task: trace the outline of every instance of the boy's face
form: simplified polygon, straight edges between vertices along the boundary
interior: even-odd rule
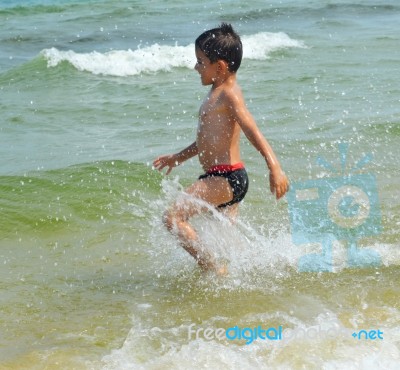
[[[218,63],[211,63],[210,59],[199,49],[197,47],[195,51],[197,62],[195,66],[195,70],[200,74],[202,85],[208,85],[212,84],[216,81],[217,73]]]

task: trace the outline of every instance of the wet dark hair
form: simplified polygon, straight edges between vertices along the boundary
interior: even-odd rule
[[[230,72],[236,72],[239,68],[241,63],[243,51],[242,50],[242,43],[239,35],[235,32],[230,24],[222,23],[219,27],[206,31],[197,38],[194,45],[199,49],[210,59],[211,63],[214,63],[219,60],[225,60],[228,64],[228,68]]]

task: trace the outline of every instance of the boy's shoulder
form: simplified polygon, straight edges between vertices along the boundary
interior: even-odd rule
[[[225,86],[223,86],[220,96],[220,97],[224,104],[226,104],[232,107],[234,107],[241,104],[244,104],[244,99],[240,86],[236,83],[232,84],[228,84]]]

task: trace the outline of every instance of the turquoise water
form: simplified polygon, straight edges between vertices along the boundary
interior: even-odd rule
[[[398,288],[400,256],[400,174],[398,166],[400,127],[399,27],[400,7],[397,1],[253,1],[247,4],[238,1],[202,2],[198,4],[185,1],[69,1],[2,1],[0,5],[0,264],[1,311],[0,368],[9,369],[185,369],[189,368],[344,369],[396,369],[400,358],[400,292]],[[320,246],[293,244],[287,199],[277,203],[268,192],[267,172],[260,156],[243,137],[241,150],[252,181],[235,227],[213,212],[194,221],[204,241],[213,252],[230,262],[230,275],[225,280],[202,274],[161,225],[161,213],[172,199],[201,173],[196,159],[174,170],[167,179],[150,168],[156,155],[177,151],[192,142],[196,131],[197,111],[206,91],[194,69],[194,39],[204,30],[224,21],[232,22],[244,41],[244,58],[238,77],[250,109],[293,183],[330,177],[333,173],[315,162],[321,156],[341,172],[340,142],[349,144],[344,174],[368,153],[374,156],[360,171],[375,175],[381,215],[381,233],[359,238],[358,245],[378,252],[382,263],[376,267],[349,268],[346,257],[347,243],[334,241],[332,273],[298,271],[300,257],[319,250]],[[232,341],[189,334],[189,329],[276,326],[310,334],[279,341]],[[383,340],[357,340],[350,333],[361,330],[383,330]],[[332,328],[336,336],[314,334]]]

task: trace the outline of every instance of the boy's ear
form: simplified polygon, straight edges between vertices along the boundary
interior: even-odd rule
[[[224,60],[218,60],[217,63],[218,63],[217,68],[218,71],[227,71],[228,69],[228,63]]]

